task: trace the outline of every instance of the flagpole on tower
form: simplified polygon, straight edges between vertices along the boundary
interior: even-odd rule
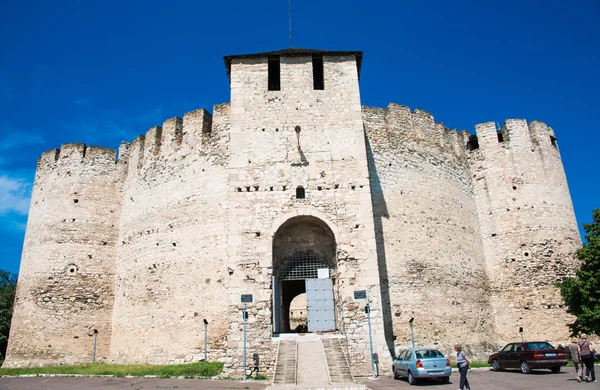
[[[288,0],[288,6],[289,24],[289,32],[290,48],[292,48],[293,47],[292,42],[292,28],[291,9],[291,0]]]

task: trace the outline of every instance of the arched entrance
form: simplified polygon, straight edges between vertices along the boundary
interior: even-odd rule
[[[334,234],[324,221],[312,216],[296,216],[283,223],[274,235],[273,244],[273,333],[293,332],[290,326],[290,305],[293,299],[299,295],[306,293],[307,332],[335,330],[335,307],[333,290],[334,282],[333,275],[336,268],[336,246]]]

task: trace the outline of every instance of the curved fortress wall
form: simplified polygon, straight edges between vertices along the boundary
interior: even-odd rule
[[[39,158],[33,191],[20,270],[9,344],[5,367],[74,363],[90,363],[93,355],[93,333],[97,331],[97,361],[106,360],[109,356],[115,263],[115,245],[118,235],[118,221],[120,210],[122,169],[116,163],[116,151],[97,147],[87,147],[83,144],[64,144],[60,150],[47,151]]]
[[[519,327],[524,327],[526,339],[550,339],[558,342],[568,335],[567,323],[572,322],[573,318],[566,314],[560,293],[554,284],[563,277],[572,274],[578,265],[573,253],[581,244],[572,204],[554,132],[546,124],[536,121],[528,123],[524,120],[515,119],[506,121],[503,127],[498,131],[493,121],[476,126],[479,148],[470,153],[469,159],[473,175],[473,185],[487,261],[498,340],[512,340],[519,337],[518,332]]]
[[[396,344],[409,347],[411,336],[408,320],[414,318],[416,344],[434,346],[451,352],[454,343],[467,341],[472,352],[485,352],[494,334],[494,325],[489,297],[489,280],[486,272],[483,246],[467,157],[465,135],[435,123],[431,115],[421,110],[410,111],[408,107],[390,104],[385,110],[363,106],[363,117],[370,155],[369,164],[381,281],[389,309],[387,328],[397,337]]]
[[[128,151],[128,169],[123,191],[123,205],[119,228],[118,261],[115,285],[115,303],[111,357],[119,363],[181,363],[201,360],[204,353],[204,318],[209,322],[209,350],[220,358],[225,347],[228,327],[226,289],[228,275],[226,266],[227,236],[227,174],[225,164],[228,157],[227,147],[229,106],[226,104],[214,107],[214,118],[204,109],[185,114],[184,119],[174,118],[164,122],[163,127],[154,127],[134,141]]]

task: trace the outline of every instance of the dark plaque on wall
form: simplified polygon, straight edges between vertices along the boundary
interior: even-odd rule
[[[356,290],[358,291],[354,291],[354,299],[366,299],[366,290]]]
[[[244,303],[252,303],[253,299],[253,298],[252,294],[242,294],[241,297],[241,302]]]

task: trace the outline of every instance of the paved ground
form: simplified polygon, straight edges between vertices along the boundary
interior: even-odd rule
[[[474,370],[467,377],[473,390],[498,390],[513,389],[524,390],[529,389],[562,390],[573,388],[580,389],[600,389],[600,383],[579,383],[575,381],[576,376],[572,368],[563,368],[562,373],[554,374],[547,370],[539,370],[527,375],[523,374],[519,371],[512,371],[496,372],[489,370]],[[431,390],[436,389],[457,390],[460,376],[454,371],[451,378],[451,384],[442,384],[438,381],[424,382],[420,383],[415,386],[409,385],[406,379],[396,380],[389,378],[380,378],[376,380],[363,379],[359,382],[364,384],[369,388],[375,390],[421,388]],[[596,372],[599,371],[600,366],[596,366]]]
[[[265,382],[254,382],[175,379],[105,378],[61,377],[35,377],[31,378],[0,378],[0,389],[5,390],[21,389],[34,390],[80,390],[84,389],[97,390],[158,390],[181,389],[263,389],[269,385]],[[552,374],[547,370],[535,371],[527,376],[517,371],[495,372],[488,370],[476,370],[468,376],[472,390],[497,390],[514,389],[525,390],[530,389],[561,390],[573,388],[580,389],[600,389],[600,383],[579,383],[575,381],[575,376],[571,367],[558,374]],[[432,390],[437,389],[454,390],[458,388],[458,374],[452,373],[451,384],[442,384],[438,382],[424,382],[415,386],[411,386],[404,380],[395,380],[383,377],[375,380],[366,379],[359,379],[359,382],[374,390],[421,388]]]

